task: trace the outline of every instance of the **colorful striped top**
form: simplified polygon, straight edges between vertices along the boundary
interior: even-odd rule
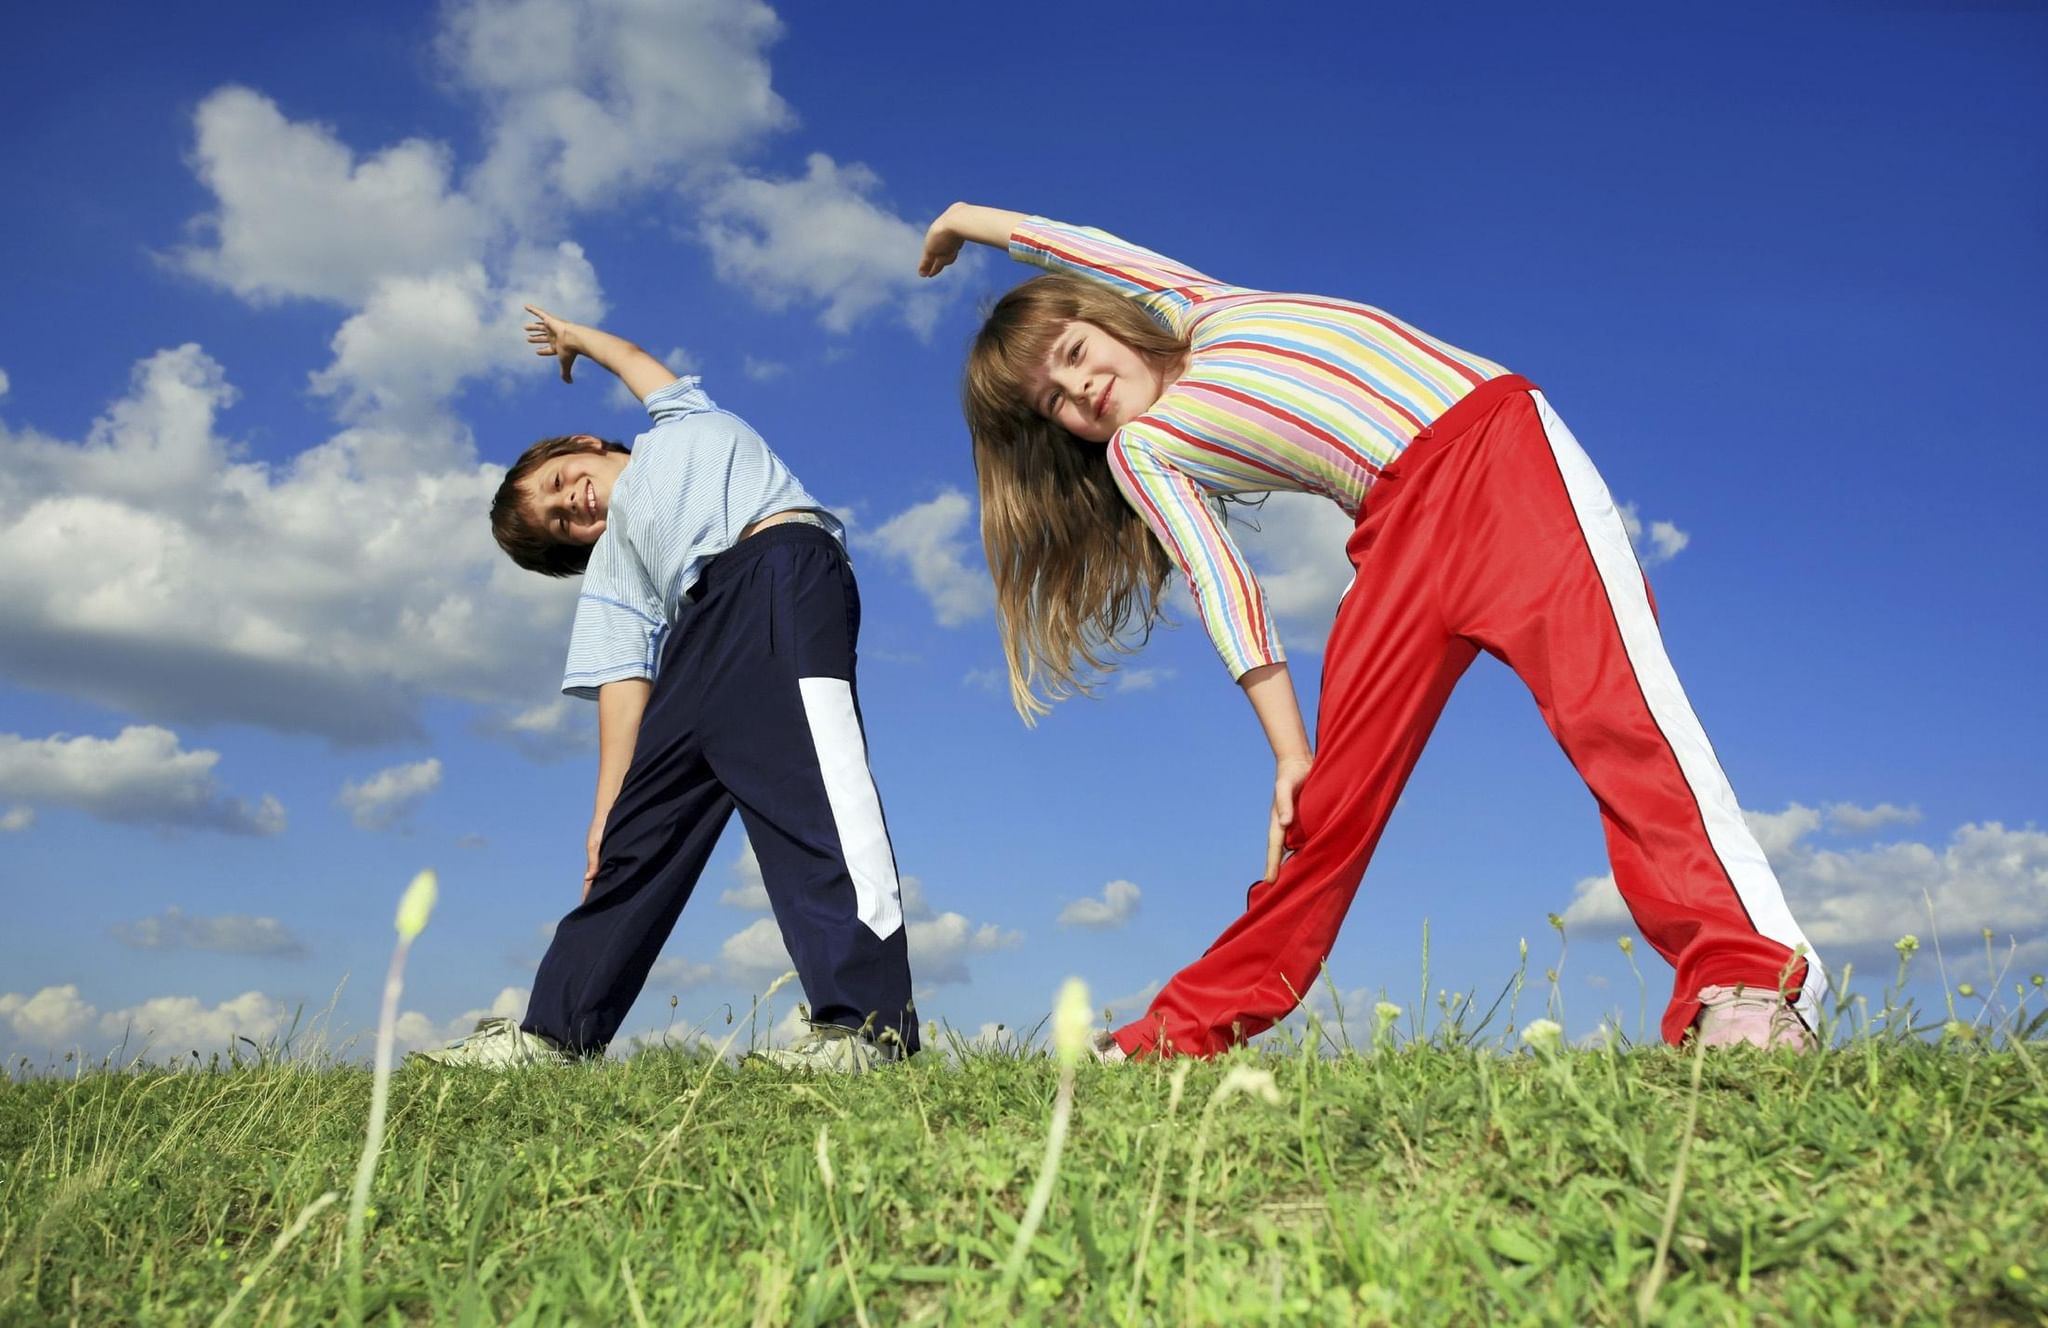
[[[1258,291],[1226,284],[1101,231],[1031,217],[1010,238],[1011,257],[1048,270],[1091,280],[1128,297],[1192,347],[1187,369],[1146,413],[1126,423],[1107,444],[1108,461],[1122,491],[1188,577],[1201,619],[1233,676],[1285,658],[1262,589],[1210,501],[1214,495],[1287,490],[1324,494],[1355,518],[1377,474],[1425,428],[1480,383],[1508,372],[1496,363],[1454,348],[1371,306],[1327,297]]]

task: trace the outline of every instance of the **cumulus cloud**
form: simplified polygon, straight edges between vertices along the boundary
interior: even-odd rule
[[[909,572],[915,585],[928,599],[941,626],[958,626],[988,613],[993,607],[993,585],[979,560],[970,553],[966,531],[973,517],[973,501],[958,490],[949,489],[892,517],[859,541]]]
[[[787,363],[746,354],[742,360],[742,370],[746,377],[757,382],[770,382],[784,376],[791,370]]]
[[[920,987],[967,983],[972,977],[966,961],[971,955],[1013,948],[1024,940],[1023,933],[990,923],[975,923],[956,911],[935,912],[927,901],[919,877],[903,876],[901,882],[911,973]],[[764,916],[728,938],[721,947],[720,963],[732,981],[761,985],[793,967],[775,919]]]
[[[276,799],[267,795],[254,803],[224,795],[212,773],[220,758],[218,751],[184,751],[175,732],[155,726],[130,726],[111,739],[58,734],[41,740],[0,733],[0,797],[72,808],[104,821],[169,829],[203,829],[243,835],[275,835],[285,828],[285,811]]]
[[[4,397],[9,391],[11,387],[11,382],[5,370],[0,368],[0,397]]]
[[[668,957],[657,961],[650,972],[649,986],[679,992],[704,986],[715,978],[717,971],[714,965],[697,962],[683,957]]]
[[[5,812],[0,814],[0,833],[16,833],[23,832],[33,826],[35,819],[34,809],[25,805],[17,805],[7,808]]]
[[[103,1013],[82,997],[76,984],[46,987],[32,995],[0,994],[0,1020],[9,1034],[8,1054],[39,1054],[78,1047],[91,1057],[120,1049],[127,1057],[172,1061],[242,1048],[241,1038],[262,1047],[286,1032],[294,1015],[290,1006],[254,990],[211,1006],[193,996],[162,996]]]
[[[215,424],[235,396],[219,365],[193,344],[156,353],[137,365],[129,392],[106,409],[80,444],[0,427],[0,539],[12,552],[0,565],[0,677],[177,722],[242,722],[362,744],[418,735],[417,706],[428,693],[499,705],[550,693],[575,587],[518,571],[495,547],[482,518],[502,471],[473,461],[438,461],[463,450],[369,428],[350,429],[279,467],[241,460]]]
[[[765,912],[771,907],[757,856],[751,842],[743,840],[742,852],[729,868],[734,883],[720,894],[720,903],[747,910]]]
[[[1912,806],[1900,807],[1887,802],[1866,808],[1847,803],[1829,803],[1824,809],[1829,828],[1839,833],[1852,834],[1871,832],[1890,824],[1915,824],[1921,819],[1920,809]]]
[[[1176,676],[1176,670],[1169,667],[1120,668],[1112,677],[1111,685],[1113,690],[1119,692],[1130,692],[1151,690],[1162,682],[1168,681]]]
[[[1777,813],[1744,813],[1784,888],[1794,916],[1828,963],[1885,958],[1900,934],[1926,930],[1931,901],[1933,925],[1946,935],[1974,938],[1986,927],[2027,947],[2048,940],[2048,834],[2031,826],[2010,828],[1996,822],[1962,824],[1943,845],[1904,841],[1857,848],[1827,848],[1810,842],[1825,820],[1821,811],[1796,803]],[[1611,934],[1632,926],[1610,874],[1580,880],[1563,915],[1567,927]]]
[[[803,176],[779,181],[734,173],[705,192],[699,234],[710,250],[718,275],[747,291],[766,307],[778,309],[797,304],[820,306],[819,322],[830,331],[845,332],[869,312],[890,305],[918,336],[928,336],[948,294],[966,284],[956,279],[941,287],[924,283],[914,274],[925,230],[880,207],[872,198],[881,181],[862,163],[837,164],[825,153],[811,153]]]
[[[443,145],[412,138],[361,159],[324,124],[289,121],[270,98],[248,88],[228,86],[209,94],[195,111],[194,171],[214,195],[216,207],[191,225],[198,238],[172,255],[185,270],[259,303],[301,297],[352,303],[366,298],[376,281],[397,276],[424,275],[467,259],[486,239],[487,217],[452,185],[450,154]]]
[[[1644,523],[1634,502],[1620,504],[1619,510],[1628,536],[1635,547],[1638,559],[1645,568],[1668,562],[1689,546],[1691,536],[1669,521],[1658,520]]]
[[[159,915],[117,924],[109,930],[115,939],[132,948],[151,950],[193,950],[228,954],[294,957],[306,954],[307,948],[279,919],[242,914],[194,916],[172,905]]]
[[[1118,879],[1106,883],[1099,898],[1085,898],[1072,901],[1063,908],[1057,918],[1058,925],[1103,929],[1120,927],[1129,922],[1138,910],[1141,890],[1134,882]]]
[[[453,74],[484,103],[488,149],[471,187],[495,212],[514,217],[550,207],[586,208],[610,201],[629,188],[690,178],[721,165],[794,119],[773,88],[767,52],[782,30],[771,7],[753,0],[461,0],[445,9],[440,51]]]
[[[1339,602],[1354,573],[1344,551],[1354,523],[1332,500],[1316,495],[1279,491],[1268,496],[1257,508],[1227,507],[1232,534],[1265,589],[1269,608],[1289,651],[1320,651],[1327,638]],[[1184,600],[1184,604],[1192,621],[1192,606]]]
[[[438,787],[442,777],[442,766],[437,757],[385,768],[358,782],[345,783],[336,801],[349,811],[355,826],[367,830],[385,830],[404,824],[419,801]]]
[[[523,1019],[530,992],[527,988],[509,986],[502,989],[489,1005],[464,1011],[445,1021],[436,1021],[419,1011],[404,1011],[394,1025],[395,1041],[401,1050],[415,1050],[442,1046],[472,1032],[479,1021],[488,1018]]]

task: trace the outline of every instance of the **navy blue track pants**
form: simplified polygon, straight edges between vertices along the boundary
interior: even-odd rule
[[[562,919],[537,974],[523,1027],[581,1053],[598,1053],[611,1041],[642,987],[735,807],[757,855],[775,919],[817,1022],[895,1031],[909,1051],[919,1047],[896,866],[868,762],[854,683],[860,600],[850,566],[838,541],[817,526],[785,522],[746,539],[708,563],[665,647],[627,775],[603,831],[600,866],[586,901]]]

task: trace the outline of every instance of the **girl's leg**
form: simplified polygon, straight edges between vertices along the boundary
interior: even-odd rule
[[[1392,810],[1456,682],[1476,656],[1476,648],[1447,631],[1433,592],[1435,514],[1403,489],[1427,485],[1425,475],[1408,475],[1397,463],[1374,491],[1346,549],[1358,573],[1336,616],[1325,655],[1314,766],[1300,792],[1288,843],[1292,851],[1274,880],[1253,885],[1245,912],[1203,955],[1172,978],[1142,1017],[1115,1034],[1127,1054],[1213,1054],[1265,1030],[1292,1010],[1317,978]]]
[[[1445,600],[1453,626],[1511,665],[1530,688],[1555,736],[1600,803],[1618,888],[1645,937],[1677,970],[1675,994],[1661,1024],[1666,1040],[1677,1042],[1698,1014],[1700,989],[1716,985],[1787,990],[1810,1026],[1816,1022],[1826,978],[1787,904],[1668,658],[1643,578],[1618,511],[1591,462],[1539,392],[1512,397],[1450,452],[1471,475],[1465,537],[1446,571]]]

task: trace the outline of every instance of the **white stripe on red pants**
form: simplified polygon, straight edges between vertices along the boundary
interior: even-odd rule
[[[1698,1015],[1698,990],[1710,984],[1786,990],[1810,1026],[1816,1022],[1826,977],[1791,914],[1665,653],[1646,585],[1611,496],[1572,434],[1528,381],[1512,376],[1486,382],[1422,433],[1371,489],[1346,549],[1357,573],[1334,621],[1325,656],[1315,762],[1300,792],[1287,857],[1275,880],[1253,886],[1246,911],[1204,954],[1168,982],[1145,1015],[1116,1034],[1126,1052],[1211,1055],[1264,1030],[1291,1011],[1319,975],[1388,818],[1454,685],[1482,649],[1504,660],[1528,685],[1554,735],[1599,802],[1616,883],[1643,936],[1676,970],[1675,991],[1660,1028],[1675,1043]]]

